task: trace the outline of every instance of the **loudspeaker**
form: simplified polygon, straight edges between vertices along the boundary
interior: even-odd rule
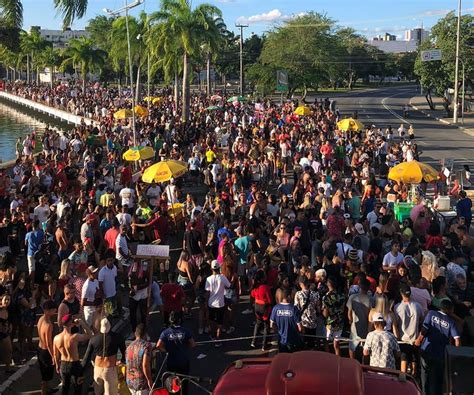
[[[445,373],[446,381],[445,379],[447,393],[463,393],[470,394],[474,393],[474,347],[462,347],[446,346],[445,362]]]

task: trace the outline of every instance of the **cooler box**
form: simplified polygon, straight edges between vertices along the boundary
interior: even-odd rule
[[[450,197],[448,196],[439,196],[438,199],[438,204],[437,209],[440,211],[449,211],[451,210],[451,206]]]
[[[394,204],[394,212],[396,220],[400,223],[403,222],[404,219],[409,217],[411,211],[414,206],[414,203],[409,203],[399,202]]]

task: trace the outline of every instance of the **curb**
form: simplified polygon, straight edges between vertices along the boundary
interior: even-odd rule
[[[421,113],[426,116],[436,120],[442,123],[447,125],[454,126],[462,130],[466,134],[474,136],[474,129],[465,127],[465,126],[458,125],[441,118],[434,116],[428,112],[423,110],[412,104],[412,102],[413,98],[411,98],[409,102],[409,105],[415,110]]]
[[[0,394],[3,394],[11,386],[17,381],[21,379],[29,369],[35,365],[37,361],[37,356],[34,356],[24,365],[17,371],[13,374],[4,382],[0,386]],[[124,316],[112,327],[112,331],[116,332],[120,331],[127,322],[130,313],[128,308],[123,307],[124,312]]]

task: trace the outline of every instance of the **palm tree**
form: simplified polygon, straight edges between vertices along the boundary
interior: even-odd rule
[[[211,94],[211,59],[215,61],[219,48],[225,44],[225,39],[227,31],[227,27],[222,18],[215,18],[209,26],[209,29],[205,33],[205,40],[201,47],[205,55],[206,61],[206,80],[207,78],[206,92],[208,96]]]
[[[18,54],[12,51],[6,46],[0,44],[0,61],[3,65],[6,71],[6,76],[7,80],[14,81],[16,77],[16,68],[18,61]],[[10,71],[14,71],[12,75],[10,75]]]
[[[156,13],[155,19],[164,22],[170,35],[174,33],[183,52],[183,82],[182,119],[185,123],[189,120],[190,98],[189,63],[200,53],[202,44],[208,41],[207,35],[213,22],[216,17],[221,17],[222,13],[217,7],[207,4],[201,4],[192,10],[191,0],[162,0],[160,11]]]
[[[75,19],[84,17],[87,9],[88,0],[54,0],[54,6],[63,16],[63,27],[65,28],[70,26]],[[21,29],[23,22],[23,5],[21,0],[0,0],[0,22],[5,25]]]
[[[34,66],[36,66],[36,77],[39,81],[39,66],[36,61],[39,53],[49,46],[52,46],[52,43],[42,38],[38,32],[34,30],[29,33],[22,31],[20,34],[20,48],[26,58],[27,66],[27,81],[28,83],[32,81],[32,71]]]
[[[41,67],[45,67],[49,68],[51,75],[50,84],[53,88],[55,72],[55,68],[61,65],[61,55],[59,50],[50,46],[45,49],[39,54],[39,63]]]
[[[87,74],[91,72],[100,70],[104,65],[106,57],[106,53],[103,51],[94,47],[94,43],[89,38],[81,37],[83,38],[70,40],[68,48],[67,48],[64,53],[65,58],[61,65],[63,69],[69,65],[79,65],[83,80],[83,92],[85,92],[87,78]]]

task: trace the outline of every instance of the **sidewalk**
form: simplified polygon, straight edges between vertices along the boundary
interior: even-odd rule
[[[442,99],[438,97],[433,97],[433,102],[437,110],[431,110],[424,96],[417,96],[410,99],[410,104],[412,108],[420,112],[429,117],[431,117],[441,122],[449,125],[453,125],[452,121],[452,117],[448,118],[445,110],[442,104]],[[464,123],[462,123],[462,119],[460,117],[457,126],[461,129],[467,134],[474,136],[474,112],[464,113]]]

